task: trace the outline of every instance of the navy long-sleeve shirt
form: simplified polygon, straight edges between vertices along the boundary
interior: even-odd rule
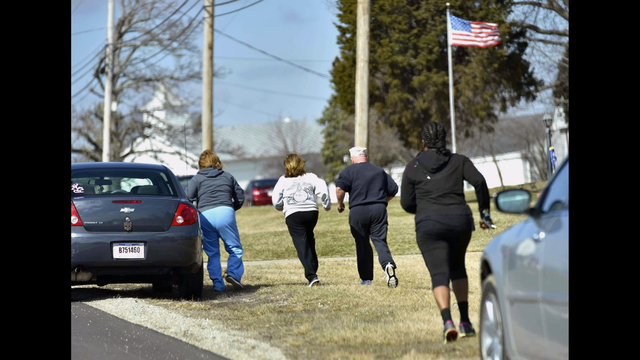
[[[349,208],[356,206],[378,203],[382,203],[386,206],[388,202],[386,198],[395,196],[398,191],[398,186],[392,178],[383,169],[368,162],[363,162],[350,165],[343,170],[336,181],[336,186],[349,193]]]

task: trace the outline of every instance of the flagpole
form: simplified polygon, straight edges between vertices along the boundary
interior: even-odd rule
[[[446,13],[447,19],[447,31],[448,59],[449,81],[450,112],[451,124],[452,151],[454,153],[456,153],[455,121],[454,103],[453,88],[453,76],[452,65],[451,34],[451,27],[449,9],[449,3],[446,3],[447,7]]]

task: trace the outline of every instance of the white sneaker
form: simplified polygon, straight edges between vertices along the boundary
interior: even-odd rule
[[[388,263],[385,267],[385,271],[387,283],[388,287],[395,288],[398,284],[398,280],[395,274],[395,268],[392,263]]]
[[[372,285],[372,281],[370,280],[362,280],[360,284],[361,285]]]

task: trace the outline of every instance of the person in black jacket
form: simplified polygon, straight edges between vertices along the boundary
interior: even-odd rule
[[[485,229],[491,222],[489,215],[490,205],[490,197],[487,185],[483,176],[466,156],[451,153],[446,147],[446,130],[441,123],[429,122],[423,127],[422,136],[423,150],[406,165],[401,184],[401,206],[405,211],[415,214],[416,240],[431,276],[433,293],[440,310],[444,325],[444,342],[457,340],[458,334],[451,318],[450,308],[449,283],[450,279],[461,315],[459,327],[461,337],[474,336],[475,332],[468,316],[468,283],[465,265],[465,254],[475,227],[471,211],[464,198],[464,179],[475,187],[481,217],[480,226]]]
[[[391,255],[387,242],[387,204],[397,193],[398,187],[394,180],[383,169],[368,162],[366,147],[352,147],[350,151],[352,164],[343,170],[336,181],[336,193],[338,204],[338,212],[342,213],[345,208],[343,201],[347,192],[349,193],[349,221],[351,232],[355,240],[358,270],[362,285],[372,285],[373,275],[373,251],[369,242],[370,237],[378,254],[379,262],[386,274],[387,286],[394,288],[399,284],[395,273],[396,265]]]
[[[203,237],[203,247],[209,258],[207,265],[209,275],[212,280],[214,291],[222,292],[225,288],[220,260],[219,238],[223,241],[225,249],[229,254],[226,272],[224,278],[236,290],[244,288],[240,280],[245,272],[242,259],[243,250],[236,222],[235,212],[242,207],[244,200],[244,192],[235,179],[231,174],[222,170],[222,165],[217,155],[212,150],[204,150],[200,156],[198,173],[189,181],[186,192],[190,201],[197,201],[201,229]]]

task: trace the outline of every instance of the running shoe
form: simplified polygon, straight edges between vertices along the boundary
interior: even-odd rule
[[[385,267],[385,271],[387,283],[388,287],[395,288],[398,284],[398,280],[395,274],[395,267],[392,263],[388,263]]]
[[[239,290],[243,289],[243,286],[240,281],[237,280],[231,276],[227,274],[225,277],[225,280],[233,286],[231,287],[235,290]]]
[[[315,278],[309,282],[308,287],[318,286],[319,284],[319,279],[317,278]]]
[[[361,285],[372,285],[372,280],[362,280],[360,284]]]
[[[444,326],[443,336],[444,344],[457,340],[458,334],[456,330],[455,326],[451,320],[447,320]]]
[[[476,336],[476,333],[470,322],[460,322],[459,325],[459,333],[461,338],[466,337],[472,337]]]

